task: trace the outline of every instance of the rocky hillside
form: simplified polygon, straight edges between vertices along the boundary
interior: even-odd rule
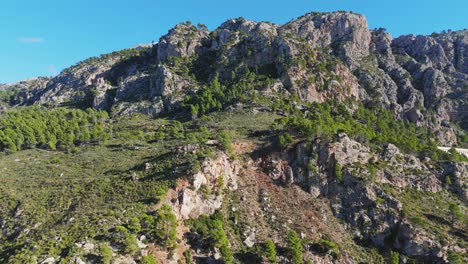
[[[71,102],[119,113],[142,112],[157,116],[178,108],[186,95],[195,92],[218,75],[222,84],[231,82],[233,77],[245,74],[246,70],[268,76],[273,81],[260,89],[262,94],[280,93],[286,95],[295,94],[304,100],[321,102],[330,99],[344,100],[349,98],[369,104],[382,106],[393,111],[398,117],[433,130],[440,141],[446,145],[457,144],[467,127],[467,76],[468,72],[467,51],[468,34],[467,30],[427,36],[402,36],[394,39],[383,29],[370,30],[363,15],[340,13],[310,13],[283,25],[239,19],[228,20],[212,32],[202,25],[195,26],[187,22],[174,27],[152,47],[144,47],[116,52],[87,60],[65,70],[56,78],[32,80],[16,84],[19,92],[10,103],[14,105],[44,104],[59,105]]]
[[[40,78],[0,86],[0,167],[1,197],[4,202],[0,207],[0,263],[376,263],[465,263],[468,259],[467,202],[468,158],[451,149],[447,154],[438,150],[436,146],[468,146],[468,30],[423,36],[402,36],[394,39],[383,29],[370,30],[363,15],[344,12],[331,13],[310,13],[282,25],[238,19],[229,20],[211,32],[203,25],[179,24],[152,46],[141,46],[88,59],[65,70],[54,78]]]

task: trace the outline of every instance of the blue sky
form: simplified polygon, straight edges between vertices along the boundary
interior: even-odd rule
[[[395,0],[391,1],[375,0],[243,0],[230,1],[216,0],[130,0],[2,0],[0,4],[0,83],[8,83],[36,76],[50,76],[56,74],[65,68],[91,56],[97,56],[101,54],[134,46],[139,43],[150,43],[157,40],[177,23],[189,20],[195,23],[202,22],[212,30],[228,18],[241,17],[254,20],[265,20],[277,23],[283,23],[311,11],[325,11],[348,10],[364,14],[367,18],[371,28],[385,27],[393,36],[412,33],[417,34],[428,34],[446,29],[458,30],[468,27],[468,0]]]

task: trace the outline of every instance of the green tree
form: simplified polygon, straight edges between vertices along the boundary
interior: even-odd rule
[[[129,223],[128,226],[128,230],[129,228],[132,232],[137,233],[141,231],[141,227],[140,220],[136,217],[132,217],[134,218],[131,218]]]
[[[215,242],[215,246],[219,248],[222,256],[223,261],[227,264],[232,264],[234,261],[234,256],[232,251],[229,246],[229,241],[225,232],[223,223],[221,219],[215,219],[212,224],[212,227],[211,234]]]
[[[234,154],[234,150],[232,144],[232,140],[231,136],[228,132],[224,131],[222,131],[217,134],[217,139],[224,150],[226,150],[230,156],[233,156]]]
[[[186,264],[190,264],[194,263],[192,261],[192,254],[190,250],[191,249],[188,249],[184,251],[184,255],[185,261]]]
[[[279,143],[282,148],[286,148],[287,147],[294,142],[294,140],[292,136],[288,133],[284,133],[284,134],[279,135]]]
[[[342,167],[341,166],[339,163],[336,163],[335,166],[335,171],[334,169],[335,176],[337,180],[338,183],[342,183],[343,181]]]
[[[277,262],[276,260],[277,256],[276,247],[273,241],[269,239],[269,240],[266,241],[264,247],[264,253],[267,258],[271,264],[276,264]]]
[[[135,234],[128,234],[125,238],[123,242],[123,247],[124,245],[123,251],[125,254],[134,255],[139,251],[138,241]]]
[[[157,210],[157,216],[155,222],[155,234],[158,241],[161,245],[167,248],[174,248],[176,244],[177,232],[176,230],[177,226],[177,221],[176,216],[172,212],[172,208],[168,205],[164,204],[161,208]]]
[[[114,242],[118,243],[123,241],[127,236],[128,234],[128,229],[123,226],[116,226],[112,237]]]
[[[294,264],[302,264],[303,262],[302,256],[303,254],[303,249],[302,242],[300,238],[297,233],[293,230],[290,230],[288,234],[287,240],[289,251],[291,258],[291,263]]]
[[[452,224],[454,224],[458,221],[462,220],[463,219],[463,215],[458,204],[454,203],[450,203],[449,206],[449,211],[451,218]]]
[[[451,251],[449,251],[448,254],[448,260],[449,264],[461,264],[463,263],[463,259],[461,255],[455,252]]]
[[[156,257],[152,255],[146,255],[148,256],[143,256],[140,262],[142,264],[156,264],[158,263]]]
[[[398,252],[391,251],[389,257],[389,264],[399,264],[399,256]]]
[[[104,244],[100,246],[100,252],[101,262],[105,264],[109,264],[112,262],[113,256],[112,250],[110,247],[110,246]]]

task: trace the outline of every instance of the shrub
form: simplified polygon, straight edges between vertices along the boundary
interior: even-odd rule
[[[286,148],[287,147],[294,142],[294,140],[292,136],[288,133],[284,133],[284,134],[279,135],[279,143],[282,148]]]
[[[309,159],[307,166],[307,168],[310,174],[311,173],[316,174],[318,172],[317,168],[311,159],[310,161]]]
[[[425,220],[418,216],[414,216],[416,217],[412,217],[411,219],[413,222],[414,223],[423,227],[427,225],[425,224],[427,224]]]
[[[451,186],[452,182],[451,178],[449,175],[445,177],[445,182],[446,186]]]
[[[116,226],[114,230],[113,237],[114,242],[122,242],[125,237],[127,237],[128,233],[128,229],[123,226]]]
[[[139,250],[138,241],[135,234],[130,234],[128,235],[127,235],[123,242],[123,247],[124,245],[123,252],[126,254],[132,255],[136,254]]]
[[[224,230],[224,219],[221,213],[219,211],[211,216],[202,216],[194,220],[190,220],[192,227],[192,231],[196,232],[203,235],[204,240],[212,241],[214,243],[211,246],[219,248],[222,256],[222,260],[226,263],[230,264],[234,262],[234,256],[232,251],[229,246],[229,241],[226,234]]]
[[[320,252],[330,252],[330,254],[333,258],[337,259],[341,256],[339,246],[334,242],[328,239],[321,239],[317,244],[318,247]]]
[[[134,217],[130,219],[130,223],[128,225],[128,230],[129,228],[132,232],[137,233],[141,231],[141,227],[140,220],[136,217]]]
[[[151,255],[146,255],[148,256],[143,256],[140,263],[143,264],[157,264],[157,260],[155,256]]]
[[[461,264],[463,263],[463,259],[461,255],[455,252],[451,251],[449,251],[448,254],[448,258],[449,264]]]
[[[190,250],[188,249],[184,251],[184,255],[185,261],[186,264],[192,264],[192,255]]]
[[[390,253],[389,260],[389,264],[399,264],[399,256],[398,252],[391,251]]]
[[[463,214],[460,209],[460,208],[457,204],[453,203],[449,204],[449,211],[451,218],[452,224],[453,224],[457,221],[459,221],[463,219]]]
[[[232,146],[232,139],[230,134],[224,131],[222,131],[217,134],[217,139],[224,150],[227,151],[230,156],[233,156],[234,154],[234,150]]]
[[[335,167],[334,173],[338,183],[343,183],[344,180],[343,177],[341,165],[338,162],[337,164],[336,162]]]
[[[113,257],[112,253],[113,254],[111,249],[110,246],[106,245],[101,245],[100,248],[100,252],[101,262],[105,264],[110,264],[112,261]]]

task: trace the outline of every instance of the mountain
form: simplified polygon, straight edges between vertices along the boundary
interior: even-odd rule
[[[369,30],[365,16],[348,12],[316,13],[307,14],[282,25],[238,19],[228,20],[212,32],[202,24],[180,23],[153,45],[144,45],[88,59],[64,70],[54,78],[43,77],[0,86],[1,113],[0,118],[0,165],[3,169],[0,214],[0,262],[11,263],[155,263],[245,263],[462,263],[468,259],[466,223],[468,158],[454,149],[444,152],[436,147],[468,147],[468,30],[445,32],[428,36],[405,35],[394,39],[383,29]]]

